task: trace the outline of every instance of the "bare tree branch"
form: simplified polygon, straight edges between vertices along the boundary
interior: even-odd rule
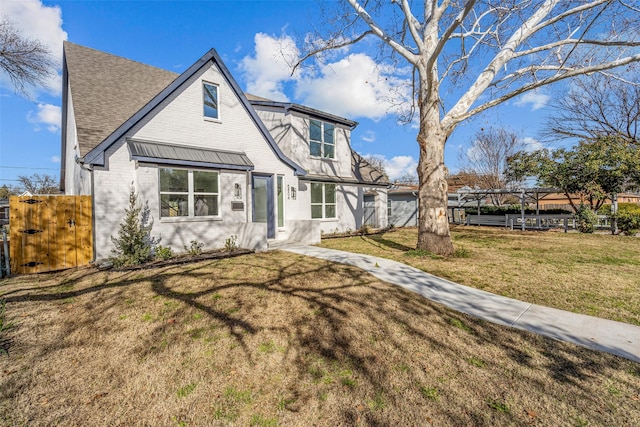
[[[632,56],[619,60],[597,65],[569,70],[565,74],[555,75],[545,79],[522,86],[504,95],[494,99],[471,110],[462,115],[450,117],[449,122],[454,125],[470,117],[521,94],[568,78],[614,68],[636,62],[640,61],[640,54]]]
[[[373,35],[373,31],[365,31],[365,32],[351,40],[340,41],[340,42],[331,41],[324,46],[315,49],[305,55],[300,59],[293,64],[292,67],[291,75],[293,75],[300,65],[310,58],[319,54],[326,51],[338,49],[352,45],[360,41],[369,35]]]
[[[54,73],[56,62],[49,51],[43,43],[37,40],[24,38],[13,22],[3,17],[0,21],[0,70],[7,74],[17,92],[28,96],[27,86],[44,84],[48,78]]]
[[[577,138],[585,140],[594,140],[603,136],[614,136],[628,143],[638,144],[638,140],[640,128],[640,85],[633,85],[621,80],[615,79],[613,74],[593,74],[576,80],[571,90],[556,97],[552,105],[554,112],[547,121],[543,135],[550,139]],[[633,74],[636,81],[639,76],[637,72]]]

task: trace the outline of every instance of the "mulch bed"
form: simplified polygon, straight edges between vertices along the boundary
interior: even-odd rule
[[[178,255],[167,260],[158,260],[139,265],[116,268],[113,268],[114,271],[131,271],[155,268],[159,268],[167,266],[183,264],[205,260],[230,258],[243,255],[254,253],[254,250],[244,249],[236,249],[230,252],[225,250],[209,251],[204,252],[198,255],[184,254]]]

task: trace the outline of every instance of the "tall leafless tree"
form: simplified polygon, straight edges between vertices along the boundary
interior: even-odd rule
[[[575,79],[570,90],[555,98],[551,105],[555,111],[547,121],[544,136],[549,139],[575,138],[589,140],[593,140],[603,136],[616,136],[625,142],[638,144],[640,125],[640,71],[636,69],[630,72],[626,79],[621,79],[612,74],[596,74]]]
[[[639,61],[640,34],[637,30],[640,10],[622,1],[606,0],[426,0],[419,1],[399,0],[347,0],[339,3],[327,3],[327,11],[337,5],[341,10],[334,10],[318,21],[332,26],[333,30],[322,31],[310,38],[309,48],[298,64],[327,50],[344,48],[369,37],[377,38],[382,49],[391,50],[390,58],[403,59],[413,67],[415,98],[420,123],[417,138],[420,150],[418,173],[420,182],[419,195],[419,230],[417,247],[447,256],[454,252],[446,211],[447,203],[447,172],[444,163],[444,147],[448,138],[460,122],[519,95],[568,78],[611,69]]]
[[[489,127],[491,128],[481,130],[476,133],[469,149],[461,153],[459,157],[459,163],[462,173],[471,176],[475,176],[477,185],[483,189],[504,189],[508,184],[505,174],[508,158],[520,151],[525,149],[525,144],[516,132],[507,129]],[[494,194],[490,196],[494,205],[502,205],[505,198],[503,194]]]
[[[41,41],[24,37],[14,23],[5,17],[0,17],[0,68],[10,79],[16,91],[28,96],[28,86],[41,85],[55,72],[56,62],[47,48]]]

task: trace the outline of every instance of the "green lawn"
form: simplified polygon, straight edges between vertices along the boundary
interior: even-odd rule
[[[276,251],[130,272],[100,271],[89,268],[0,280],[0,298],[6,302],[6,329],[0,333],[0,380],[0,425],[13,426],[338,426],[587,426],[640,426],[640,364],[463,315],[384,282],[356,268],[284,252]],[[356,238],[350,241],[384,250],[402,233],[384,236],[387,242]],[[452,265],[473,261],[474,249],[469,244],[472,257],[443,261]]]
[[[415,251],[417,240],[417,228],[396,229],[383,234],[323,240],[321,246],[388,258],[408,264],[435,275],[472,287],[533,303],[614,320],[640,325],[640,239],[634,237],[616,236],[601,234],[590,235],[558,232],[531,232],[511,231],[500,228],[456,226],[451,229],[457,256],[447,259]]]

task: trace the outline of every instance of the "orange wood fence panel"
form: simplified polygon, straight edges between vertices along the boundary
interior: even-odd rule
[[[10,196],[10,249],[11,273],[18,274],[46,272],[87,265],[93,257],[92,230],[92,212],[90,196],[39,196]]]

